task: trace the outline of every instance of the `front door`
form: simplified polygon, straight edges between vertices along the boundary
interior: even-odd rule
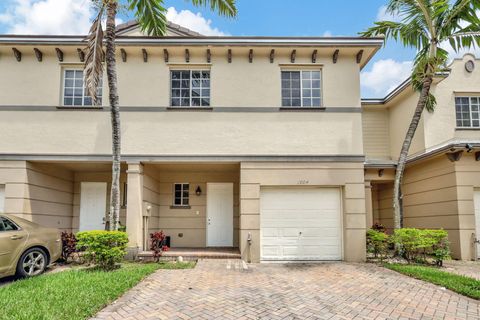
[[[104,230],[105,228],[106,205],[107,191],[107,183],[103,182],[81,182],[80,205],[80,222],[79,229],[80,231],[99,230]]]
[[[229,247],[233,246],[233,183],[207,183],[207,246],[212,247]]]
[[[476,227],[476,239],[480,240],[480,189],[475,189],[474,192],[474,203]],[[478,260],[480,257],[480,243],[476,243],[477,257]]]

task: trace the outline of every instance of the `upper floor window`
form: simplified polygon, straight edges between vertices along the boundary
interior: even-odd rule
[[[282,107],[321,107],[321,71],[311,71],[303,70],[301,71],[282,71],[281,75],[282,83]]]
[[[194,70],[171,70],[171,106],[176,107],[187,107],[191,106],[196,107],[206,107],[210,106],[210,71]]]
[[[92,98],[86,94],[83,77],[83,70],[69,69],[70,70],[65,70],[64,75],[63,102],[64,106],[92,106],[93,104]],[[101,104],[102,98],[102,78],[100,78],[100,84],[97,91],[98,99],[98,104],[102,105]]]
[[[480,119],[479,115],[480,97],[455,97],[456,119],[456,123],[457,127],[464,128],[480,128]]]

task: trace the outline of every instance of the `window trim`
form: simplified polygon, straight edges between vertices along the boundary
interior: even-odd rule
[[[471,99],[474,98],[478,98],[479,102],[479,124],[480,122],[480,96],[476,95],[455,95],[454,98],[454,104],[455,124],[455,129],[458,130],[480,130],[480,125],[478,126],[474,126],[472,125],[473,121],[472,112],[471,105],[472,107]],[[458,119],[456,113],[457,115],[457,106],[456,99],[459,98],[468,98],[469,102],[469,108],[470,122],[471,126],[458,126],[457,123]]]
[[[168,109],[178,109],[197,110],[199,109],[203,110],[207,110],[212,109],[212,73],[210,68],[201,67],[195,68],[197,67],[191,68],[194,66],[185,66],[178,66],[169,69],[169,94]],[[172,106],[172,97],[173,99],[172,93],[173,89],[172,84],[172,72],[177,71],[181,72],[186,71],[190,72],[190,99],[189,97],[190,102],[190,106]],[[208,70],[210,77],[209,76],[210,84],[209,89],[210,93],[209,98],[210,101],[209,106],[193,106],[192,103],[192,75],[191,77],[192,72],[203,72]]]
[[[92,100],[92,105],[84,105],[85,95],[85,86],[83,84],[82,93],[82,105],[65,105],[65,89],[66,71],[84,71],[84,69],[80,67],[76,66],[62,66],[61,87],[61,99],[60,103],[59,108],[64,109],[70,108],[85,109],[102,109],[103,107],[104,96],[103,95],[104,91],[103,80],[103,75],[102,73],[100,85],[97,87],[102,89],[101,103],[98,105],[94,105]],[[82,82],[84,84],[83,79]]]
[[[177,208],[190,208],[190,183],[188,182],[174,182],[172,186],[172,207]],[[176,185],[181,185],[181,204],[175,204],[175,189]],[[188,186],[188,204],[183,204],[183,202],[184,198],[183,193],[184,192],[183,185],[187,184]]]
[[[289,66],[291,65],[280,68],[280,110],[306,110],[325,109],[324,102],[324,97],[323,92],[324,94],[323,68],[319,67],[318,65],[312,66],[309,65],[305,66],[300,65],[296,66]],[[283,106],[282,79],[282,72],[300,72],[300,96],[301,106]],[[303,86],[302,73],[305,71],[316,71],[320,72],[320,106],[303,106]]]

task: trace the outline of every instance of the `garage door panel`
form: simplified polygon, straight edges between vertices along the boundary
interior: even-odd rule
[[[281,188],[275,189],[261,189],[261,255],[263,260],[338,260],[342,259],[341,240],[342,236],[341,219],[341,203],[340,190],[336,188]]]

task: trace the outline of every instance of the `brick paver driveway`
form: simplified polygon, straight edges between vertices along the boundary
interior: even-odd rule
[[[261,264],[249,265],[248,270],[242,270],[240,262],[220,260],[202,260],[194,270],[160,270],[134,288],[116,302],[102,310],[94,319],[294,319],[480,319],[480,303],[434,285],[422,282],[373,265],[340,263],[324,264]]]

